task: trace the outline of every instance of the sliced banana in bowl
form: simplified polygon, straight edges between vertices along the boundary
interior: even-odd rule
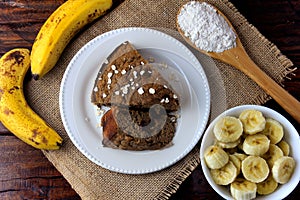
[[[296,154],[300,151],[300,140],[298,132],[290,122],[279,113],[267,107],[256,105],[242,105],[230,109],[221,114],[211,122],[203,136],[200,148],[200,154],[201,166],[206,179],[213,189],[221,196],[226,199],[262,199],[266,200],[273,199],[283,199],[291,193],[295,189],[299,182],[300,178],[300,154]],[[243,189],[242,183],[247,183],[248,187],[246,193]],[[210,148],[214,149],[210,155],[207,153]],[[218,166],[218,169],[213,169],[209,166]],[[228,156],[225,156],[225,151]]]

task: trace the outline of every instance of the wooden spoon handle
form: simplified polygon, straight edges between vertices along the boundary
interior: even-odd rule
[[[285,90],[279,85],[271,78],[256,65],[249,56],[243,56],[242,60],[241,60],[235,64],[239,65],[243,65],[242,67],[240,66],[235,66],[247,75],[254,81],[268,94],[284,109],[299,123],[300,123],[300,102]]]

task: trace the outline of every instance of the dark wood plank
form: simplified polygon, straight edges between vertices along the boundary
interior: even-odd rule
[[[44,1],[35,0],[30,2],[26,1],[1,1],[0,6],[1,10],[0,15],[0,55],[4,54],[4,53],[13,48],[22,47],[31,49],[32,44],[40,28],[44,22],[57,7],[62,4],[66,0],[57,0],[53,1],[50,0]]]
[[[42,152],[27,145],[22,142],[13,135],[0,123],[0,199],[81,199],[63,177],[44,156]],[[300,0],[275,0],[271,1],[253,0],[230,0],[238,9],[265,37],[278,46],[282,53],[292,60],[296,66],[300,66]],[[31,48],[34,39],[40,28],[49,15],[65,0],[35,0],[29,1],[25,0],[11,1],[0,1],[0,57],[9,50],[16,47],[22,47]],[[171,199],[175,200],[184,199],[221,199],[208,184],[204,176],[200,166],[182,183],[176,194],[172,195]],[[287,91],[300,100],[300,69],[297,69],[291,79],[285,80],[284,84]],[[300,126],[275,102],[271,100],[266,105],[280,112],[294,123],[299,132]],[[287,199],[296,199],[300,194],[300,187],[299,184],[297,188]],[[115,6],[125,0],[114,0]]]
[[[71,188],[69,184],[45,157],[41,151],[33,148],[11,135],[1,135],[0,140],[0,192],[0,199],[73,199],[80,199],[77,193]]]

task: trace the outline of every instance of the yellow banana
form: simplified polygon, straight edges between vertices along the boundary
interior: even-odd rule
[[[69,42],[79,30],[89,23],[93,21],[97,18],[103,15],[107,10],[111,8],[112,4],[112,0],[68,0],[53,12],[53,13],[47,20],[40,30],[35,40],[32,48],[31,57],[31,72],[34,79],[37,80],[42,77],[54,67],[64,49]]]
[[[4,54],[0,59],[0,118],[2,123],[6,128],[23,141],[36,148],[50,150],[59,149],[62,143],[62,139],[52,128],[47,125],[45,121],[38,116],[29,106],[25,99],[23,91],[23,84],[24,78],[30,66],[30,53],[28,49],[14,49]]]

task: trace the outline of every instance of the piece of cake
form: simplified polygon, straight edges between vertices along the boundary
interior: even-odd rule
[[[160,149],[172,144],[172,140],[176,131],[176,127],[177,117],[171,113],[180,109],[179,101],[179,97],[155,66],[147,61],[129,42],[124,42],[116,48],[103,64],[97,76],[91,96],[91,102],[99,107],[105,106],[112,108],[105,113],[101,120],[101,125],[103,129],[103,139],[102,143],[106,147],[130,150],[149,150]]]
[[[94,104],[100,107],[103,106],[109,106],[113,105],[120,106],[126,106],[133,107],[138,109],[143,108],[149,108],[154,104],[159,104],[164,106],[168,111],[175,111],[179,109],[179,100],[177,95],[169,84],[161,75],[156,67],[150,64],[149,64],[129,42],[125,42],[118,47],[107,60],[102,67],[96,80],[94,86],[91,99]]]

